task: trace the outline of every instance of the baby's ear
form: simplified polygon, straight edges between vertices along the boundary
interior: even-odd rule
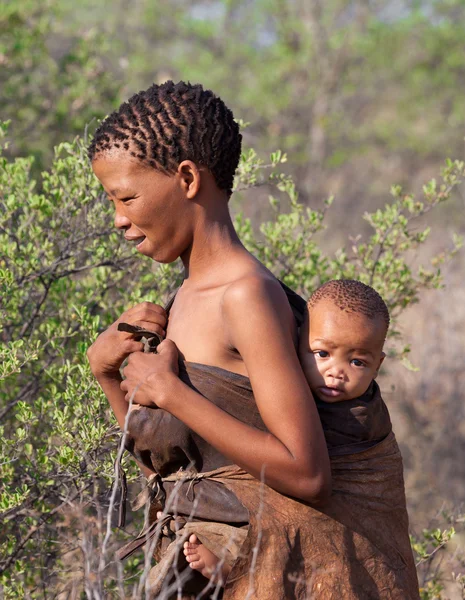
[[[378,376],[379,370],[386,356],[387,355],[383,352],[382,351],[379,363],[376,371],[374,376],[375,378]]]

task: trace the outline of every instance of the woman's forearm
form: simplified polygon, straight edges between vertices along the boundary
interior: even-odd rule
[[[326,455],[326,446],[322,437],[316,407],[313,415],[317,421],[313,432],[311,422],[308,427],[307,447],[298,451],[289,449],[271,433],[262,431],[243,423],[221,409],[185,384],[174,375],[167,377],[164,393],[163,407],[194,431],[228,458],[258,479],[262,479],[271,487],[282,493],[296,497],[311,503],[319,503],[325,500],[330,492],[330,474],[322,457]]]
[[[126,417],[128,412],[129,406],[125,399],[125,393],[120,388],[120,386],[122,379],[119,374],[111,377],[105,376],[95,376],[98,382],[108,400],[111,407],[114,413],[121,430],[124,431],[125,427]],[[137,462],[143,474],[148,477],[154,472],[138,461]]]
[[[120,388],[122,380],[121,376],[118,373],[112,376],[98,375],[94,375],[108,400],[111,407],[114,413],[121,430],[124,430],[125,421],[128,410],[128,402],[125,401],[125,394]]]

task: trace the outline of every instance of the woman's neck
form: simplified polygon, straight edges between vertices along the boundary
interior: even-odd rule
[[[193,233],[192,242],[188,249],[181,256],[185,271],[185,277],[189,282],[189,286],[195,286],[201,283],[208,286],[211,281],[221,280],[226,266],[237,254],[248,254],[238,237],[233,225],[227,204],[219,203],[212,211],[199,206],[199,216]]]

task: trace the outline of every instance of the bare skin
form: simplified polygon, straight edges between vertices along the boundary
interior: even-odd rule
[[[115,206],[115,225],[130,239],[141,240],[137,247],[140,252],[159,262],[172,262],[181,256],[186,277],[172,307],[164,341],[159,346],[157,355],[143,354],[132,335],[116,331],[117,322],[99,337],[87,352],[92,369],[108,398],[119,424],[123,427],[131,395],[136,404],[163,408],[178,418],[233,462],[280,492],[314,504],[325,501],[330,491],[330,469],[326,446],[317,410],[296,354],[297,334],[293,316],[286,297],[278,282],[241,244],[231,222],[225,192],[219,190],[210,172],[199,168],[190,161],[183,161],[175,174],[169,176],[145,167],[121,150],[94,159],[93,168]],[[183,383],[178,377],[178,351],[184,360],[220,367],[250,377],[258,408],[269,433],[257,430],[235,419]],[[166,327],[166,316],[159,306],[144,303],[127,311],[120,319],[147,327],[153,325],[162,330]],[[128,355],[128,362],[122,382],[117,369]]]
[[[198,539],[195,534],[192,534],[189,539],[184,545],[184,554],[189,565],[193,569],[198,571],[205,577],[223,585],[227,578],[231,569],[226,563],[220,564],[219,558],[204,546]]]
[[[314,395],[327,402],[338,402],[359,397],[365,393],[371,382],[377,375],[385,356],[382,350],[386,333],[386,326],[381,319],[374,320],[357,313],[341,311],[331,300],[322,300],[312,309],[310,317],[302,327],[299,344],[299,354],[302,366],[308,382]],[[191,568],[210,578],[214,575],[217,580],[225,581],[231,568],[226,564],[220,565],[220,559],[204,546],[193,533],[184,546],[184,553]]]
[[[386,326],[382,319],[371,319],[359,313],[342,311],[329,299],[323,299],[311,309],[310,316],[302,328],[299,345],[299,354],[302,366],[312,392],[324,402],[338,402],[358,398],[366,392],[373,379],[377,377],[378,372],[385,357],[383,346],[386,335]]]

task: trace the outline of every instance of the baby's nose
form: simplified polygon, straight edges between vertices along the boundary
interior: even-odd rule
[[[329,370],[328,375],[333,378],[335,379],[339,379],[343,380],[345,376],[345,374],[343,368],[335,365]]]

